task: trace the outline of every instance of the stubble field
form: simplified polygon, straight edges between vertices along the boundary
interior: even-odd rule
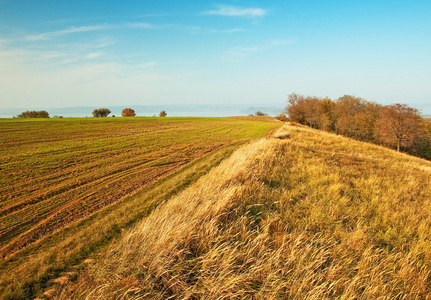
[[[0,257],[6,257],[27,245],[75,221],[91,214],[188,163],[219,147],[235,141],[259,137],[281,124],[217,118],[88,118],[82,119],[19,120],[0,120]]]

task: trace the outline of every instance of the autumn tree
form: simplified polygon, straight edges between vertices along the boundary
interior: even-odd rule
[[[94,117],[106,117],[112,112],[107,108],[101,108],[99,109],[94,109],[92,113]]]
[[[286,112],[288,115],[290,120],[301,124],[305,124],[306,116],[306,111],[305,100],[304,96],[294,93],[288,95],[288,104],[286,108]]]
[[[377,143],[381,143],[395,148],[399,151],[404,150],[411,154],[419,156],[427,159],[431,159],[431,123],[421,117],[417,109],[401,104],[397,104],[385,107],[372,101],[367,101],[361,98],[349,95],[345,95],[334,101],[328,98],[308,97],[293,93],[288,96],[288,104],[286,108],[290,120],[314,128],[332,131],[345,136],[359,140]]]
[[[47,111],[43,110],[41,111],[26,111],[18,115],[17,114],[17,118],[49,118],[49,114]]]
[[[257,111],[256,111],[255,115],[258,116],[265,116],[268,115],[263,112],[259,110]]]
[[[126,109],[123,109],[121,114],[123,118],[124,117],[135,117],[136,115],[135,111],[133,109],[129,108],[124,108]]]
[[[333,112],[334,102],[328,98],[323,99],[313,96],[305,97],[301,95],[293,93],[288,96],[288,106],[285,108],[290,120],[318,129],[331,130],[333,127],[334,122],[333,117]]]
[[[412,147],[413,147],[413,155],[414,154],[426,159],[431,160],[431,120],[422,118],[421,119],[420,129]]]
[[[305,124],[313,128],[321,128],[321,120],[323,113],[322,109],[321,100],[317,97],[306,97],[303,102],[304,110]]]
[[[164,110],[159,113],[159,117],[166,117],[167,115],[167,114]]]
[[[320,106],[321,106],[320,110],[322,114],[320,118],[320,129],[326,130],[329,131],[333,131],[335,130],[335,126],[334,109],[335,103],[330,99],[326,97],[327,98],[323,98],[320,102]]]
[[[412,146],[421,128],[421,118],[418,110],[405,104],[395,104],[393,105],[384,106],[382,110],[380,119],[376,124],[375,133],[376,137],[389,146],[396,147],[397,151],[400,151],[404,148]]]
[[[374,140],[374,128],[375,123],[379,117],[379,113],[381,106],[375,103],[364,100],[364,99],[349,95],[344,95],[336,100],[333,110],[334,111],[335,129],[336,133],[359,140],[372,141]]]

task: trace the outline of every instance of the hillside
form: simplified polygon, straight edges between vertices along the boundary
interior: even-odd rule
[[[97,258],[96,263],[82,269],[77,279],[61,288],[55,283],[51,292],[56,298],[127,299],[323,299],[335,298],[350,299],[427,299],[431,293],[431,163],[384,148],[300,126],[283,126],[273,137],[259,140],[243,146],[221,164],[188,188],[159,207],[132,229],[122,234],[121,240]]]

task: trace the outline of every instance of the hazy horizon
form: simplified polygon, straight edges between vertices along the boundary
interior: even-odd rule
[[[147,105],[208,105],[227,106],[233,103],[245,107],[252,105],[265,106],[269,103],[279,103],[285,106],[288,93],[294,93],[336,99],[346,94],[383,104],[404,103],[419,109],[426,115],[431,114],[431,39],[431,3],[427,1],[316,1],[299,2],[281,1],[245,1],[231,0],[219,2],[193,1],[129,1],[125,3],[104,0],[103,4],[79,0],[71,2],[0,0],[0,110],[19,108],[25,109],[42,109],[89,106],[96,107]]]
[[[274,103],[270,103],[265,106],[253,105],[248,106],[236,105],[235,104],[223,106],[213,105],[149,105],[119,106],[112,106],[106,107],[111,110],[110,116],[114,115],[120,118],[122,109],[128,107],[132,108],[136,112],[137,116],[158,116],[160,111],[165,110],[170,117],[217,117],[240,116],[244,116],[254,114],[258,111],[261,111],[270,116],[276,116],[285,110],[284,106]],[[76,107],[39,108],[36,107],[27,109],[20,108],[0,109],[0,118],[12,118],[26,110],[45,110],[49,113],[50,117],[56,117],[60,116],[65,117],[92,117],[92,111],[100,107],[92,106],[78,106]]]

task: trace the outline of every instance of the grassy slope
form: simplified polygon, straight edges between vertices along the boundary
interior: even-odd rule
[[[223,163],[145,218],[110,249],[99,263],[84,271],[77,281],[61,289],[55,296],[61,299],[89,297],[93,299],[150,299],[165,298],[242,299],[246,298],[315,299],[335,298],[350,299],[405,299],[427,299],[431,293],[431,163],[370,144],[359,142],[303,127],[290,126],[278,131],[276,138],[264,139],[244,146]]]
[[[177,136],[174,142],[178,143],[185,139],[195,141],[205,148],[205,143],[211,140],[216,140],[225,145],[158,181],[145,187],[135,195],[129,196],[99,212],[81,221],[61,230],[37,243],[29,246],[7,259],[0,261],[0,298],[31,298],[46,286],[48,280],[80,263],[85,258],[118,237],[122,230],[147,214],[159,204],[187,186],[225,158],[239,145],[251,138],[255,138],[265,134],[270,130],[279,126],[279,124],[273,124],[209,118],[124,119],[117,118],[100,120],[73,119],[40,121],[30,120],[18,122],[26,126],[33,132],[41,127],[58,126],[76,127],[68,130],[67,141],[79,140],[84,135],[96,135],[88,138],[96,142],[103,143],[107,141],[99,135],[107,135],[121,140],[119,136],[120,132],[127,140],[129,131],[122,131],[126,127],[133,129],[144,126],[159,130],[158,135],[152,135],[153,138],[159,136],[157,142],[173,139],[172,134]],[[67,142],[60,132],[51,128],[51,132],[58,132],[52,136],[46,133],[46,139],[51,139],[48,147],[56,147],[56,142],[62,143]],[[11,129],[6,128],[15,124],[2,124],[2,130],[10,136],[3,136],[2,143],[20,143],[11,137]],[[30,134],[26,137],[19,137],[15,134],[16,139],[20,138],[22,143],[28,143],[35,136]],[[82,126],[82,130],[76,130],[77,125]],[[91,122],[93,130],[87,129]],[[2,159],[8,160],[7,156],[3,154]],[[10,151],[6,145],[3,151]],[[97,129],[105,130],[99,134]],[[22,127],[16,131],[22,133]],[[37,144],[40,137],[34,139]],[[105,126],[110,127],[107,131]]]

